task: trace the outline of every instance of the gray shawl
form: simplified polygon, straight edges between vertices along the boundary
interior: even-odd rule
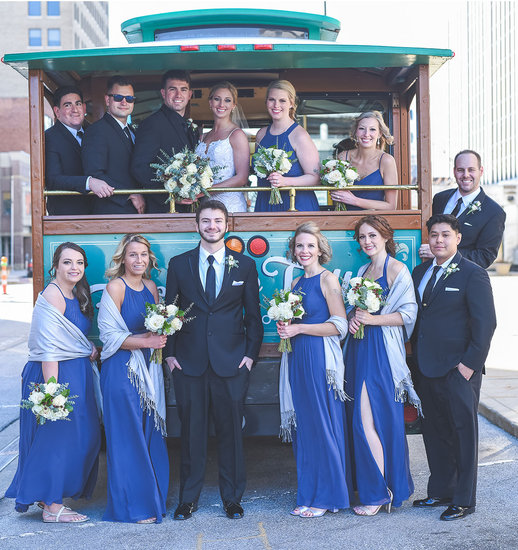
[[[385,299],[385,304],[381,310],[380,314],[400,313],[404,322],[404,326],[381,326],[385,347],[390,366],[395,392],[395,401],[404,402],[406,397],[411,404],[416,407],[422,416],[421,402],[414,388],[406,361],[406,352],[404,343],[409,339],[413,331],[417,315],[417,306],[413,281],[409,271],[404,265],[396,278]],[[358,276],[363,276],[369,264],[364,264],[358,271]],[[343,350],[345,356],[349,338],[347,338]]]
[[[28,360],[37,362],[50,361],[62,361],[90,356],[92,352],[92,344],[77,326],[70,321],[43,297],[40,292],[37,299],[33,312],[28,344],[29,350]],[[102,401],[100,387],[100,377],[96,362],[91,361],[95,398],[100,418],[102,414]]]
[[[346,336],[348,328],[347,319],[337,316],[331,316],[326,322],[331,323],[338,329],[339,335],[323,337],[325,358],[326,378],[329,389],[334,389],[335,397],[343,401],[351,399],[344,391],[344,366],[343,357],[340,348],[340,341]],[[296,417],[292,397],[291,387],[289,382],[288,361],[288,352],[283,352],[281,360],[279,386],[279,394],[281,418],[280,435],[283,442],[288,442],[292,441],[292,428],[296,428]]]
[[[166,437],[166,427],[165,414],[166,410],[164,384],[162,365],[152,361],[148,368],[143,354],[140,349],[130,350],[130,358],[126,365],[128,377],[137,390],[140,398],[140,405],[149,415],[153,414],[156,429],[161,431],[162,435]],[[120,312],[108,292],[104,290],[101,298],[98,316],[98,325],[100,333],[100,338],[103,343],[101,358],[103,362],[116,353],[127,338],[132,335],[127,326]]]

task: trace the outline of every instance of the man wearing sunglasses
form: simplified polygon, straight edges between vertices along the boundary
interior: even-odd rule
[[[128,118],[133,111],[135,99],[133,86],[124,77],[116,76],[109,79],[105,96],[107,111],[103,117],[88,128],[83,139],[82,152],[84,171],[104,180],[115,189],[137,189],[137,183],[131,175],[130,168],[134,145],[135,136],[133,128],[128,123]],[[145,213],[145,202],[143,196],[137,193],[126,195],[115,195],[104,197],[94,197],[93,214],[126,214]]]
[[[161,92],[163,103],[160,109],[145,119],[139,126],[137,134],[132,164],[132,172],[142,188],[163,188],[162,184],[153,180],[156,172],[149,165],[154,162],[160,162],[158,156],[161,150],[170,155],[179,152],[185,148],[194,149],[199,139],[198,134],[188,120],[184,119],[192,94],[190,76],[186,71],[171,70],[163,74]],[[146,195],[146,213],[164,213],[170,211],[166,201],[169,195],[165,194]],[[179,205],[178,212],[183,209]]]

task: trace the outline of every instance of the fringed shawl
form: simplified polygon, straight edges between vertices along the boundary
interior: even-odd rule
[[[28,360],[38,362],[49,361],[64,361],[81,357],[89,357],[92,352],[92,344],[78,327],[69,320],[43,297],[40,292],[37,299],[33,312],[28,342],[29,352]],[[96,362],[91,361],[95,398],[100,418],[102,414],[102,400],[100,386],[100,377]]]
[[[148,368],[141,349],[130,350],[130,358],[126,365],[128,377],[137,390],[140,398],[140,405],[149,415],[153,414],[156,429],[161,431],[162,435],[166,437],[166,425],[165,414],[166,413],[164,383],[162,366],[151,360]],[[101,358],[103,362],[116,353],[127,338],[132,335],[127,326],[120,312],[108,292],[104,290],[100,304],[98,318],[98,325],[100,333],[100,338],[103,343]]]
[[[334,390],[335,397],[343,401],[351,399],[344,391],[344,374],[345,370],[344,365],[343,358],[340,347],[340,341],[346,336],[348,328],[347,319],[337,316],[331,316],[326,322],[331,323],[338,329],[339,335],[328,336],[323,337],[325,358],[326,378],[329,389]],[[296,429],[296,417],[292,397],[291,387],[289,381],[288,356],[287,352],[283,352],[281,360],[279,386],[279,394],[281,418],[280,435],[283,442],[288,442],[292,441],[292,429]]]

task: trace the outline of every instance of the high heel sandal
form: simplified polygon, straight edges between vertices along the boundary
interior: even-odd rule
[[[373,509],[369,509],[364,505],[352,508],[355,514],[361,516],[375,516],[379,512],[382,507],[385,508],[386,512],[390,514],[391,513],[393,498],[393,494],[391,490],[387,488],[389,495],[390,500],[386,504],[373,507]]]
[[[393,494],[391,490],[387,488],[389,495],[390,499],[388,503],[385,504],[385,508],[387,513],[389,514],[391,513],[393,498]]]

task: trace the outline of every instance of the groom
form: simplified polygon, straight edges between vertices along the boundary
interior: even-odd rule
[[[174,514],[175,519],[182,520],[190,518],[197,509],[197,503],[203,484],[206,466],[209,413],[209,402],[216,431],[218,450],[220,492],[227,518],[236,519],[243,517],[243,509],[240,504],[246,483],[242,436],[244,401],[248,388],[249,372],[258,355],[263,335],[263,329],[259,305],[258,274],[253,260],[241,254],[227,251],[223,240],[227,229],[228,212],[222,202],[215,200],[205,200],[196,213],[196,227],[201,239],[199,245],[194,249],[172,258],[169,263],[166,288],[166,303],[171,304],[177,295],[179,308],[185,309],[192,303],[193,307],[187,316],[195,318],[184,325],[178,333],[169,337],[166,349],[166,361],[172,373],[179,416],[181,423],[181,463],[179,504]]]
[[[430,471],[427,498],[416,500],[412,505],[422,508],[434,508],[438,506],[448,506],[439,519],[448,521],[462,518],[475,512],[478,456],[478,431],[477,412],[484,365],[496,325],[496,317],[490,280],[485,270],[462,256],[457,249],[462,237],[459,231],[459,222],[456,217],[448,214],[435,214],[427,222],[432,260],[417,266],[413,272],[418,308],[417,324],[413,334],[413,353],[417,360],[416,387],[423,406],[423,437]]]

